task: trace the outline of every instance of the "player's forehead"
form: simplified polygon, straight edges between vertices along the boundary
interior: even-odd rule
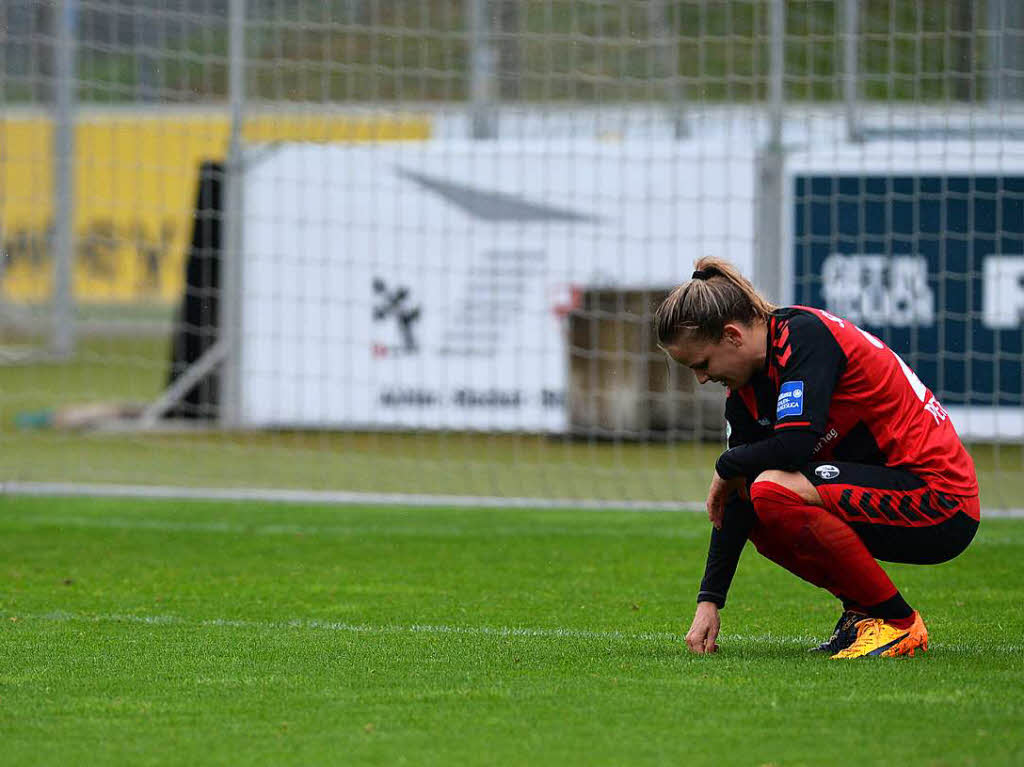
[[[703,341],[681,339],[664,347],[669,356],[681,364],[690,368],[703,363],[713,356],[714,348],[712,344]]]

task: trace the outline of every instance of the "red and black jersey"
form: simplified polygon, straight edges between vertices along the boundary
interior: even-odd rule
[[[729,447],[719,458],[715,468],[723,479],[743,475],[751,481],[767,468],[800,471],[825,468],[849,481],[852,467],[888,467],[869,474],[872,483],[882,474],[900,474],[910,489],[878,491],[874,486],[815,484],[824,501],[834,500],[840,512],[847,508],[851,524],[875,522],[893,527],[884,531],[889,535],[919,535],[945,519],[951,525],[961,506],[975,526],[979,515],[978,488],[973,463],[938,400],[896,354],[881,341],[843,319],[818,309],[796,306],[776,310],[768,321],[766,365],[745,386],[730,392],[725,409],[730,430]],[[757,520],[752,505],[734,493],[726,504],[722,527],[712,530],[706,568],[697,599],[723,606],[744,544]],[[900,561],[944,561],[932,546],[925,545],[917,559]]]
[[[901,468],[916,474],[935,490],[965,497],[979,494],[972,459],[963,446],[947,414],[933,394],[890,347],[848,321],[818,309],[796,306],[779,309],[770,317],[767,330],[767,355],[764,369],[742,387],[729,393],[725,411],[730,430],[729,447],[719,462],[736,473],[752,475],[769,468],[793,469],[774,444],[755,445],[773,438],[794,435],[787,441],[803,442],[811,452],[804,460],[835,460]]]

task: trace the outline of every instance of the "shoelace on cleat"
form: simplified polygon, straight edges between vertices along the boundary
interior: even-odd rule
[[[866,644],[871,642],[878,634],[878,621],[875,619],[867,618],[866,620],[856,624],[856,638],[844,649],[849,649],[861,644]]]
[[[858,640],[862,639],[866,641],[876,639],[881,632],[880,631],[881,622],[876,620],[870,620],[865,626],[863,632],[858,634]]]
[[[867,623],[863,628],[863,632],[859,631],[857,638],[851,647],[858,644],[871,645],[869,644],[880,643],[880,636],[882,632],[882,627],[886,625],[882,619],[868,619]],[[910,636],[908,631],[904,636]]]

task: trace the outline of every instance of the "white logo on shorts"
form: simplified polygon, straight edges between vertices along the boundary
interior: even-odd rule
[[[815,474],[821,478],[826,480],[836,478],[840,473],[839,469],[833,465],[826,464],[816,467]]]

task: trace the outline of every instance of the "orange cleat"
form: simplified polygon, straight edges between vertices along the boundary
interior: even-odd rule
[[[869,618],[856,623],[857,637],[850,646],[831,656],[832,660],[873,656],[892,657],[903,655],[913,656],[916,650],[928,651],[928,633],[919,613],[914,611],[914,624],[908,629],[901,629],[879,618]]]

